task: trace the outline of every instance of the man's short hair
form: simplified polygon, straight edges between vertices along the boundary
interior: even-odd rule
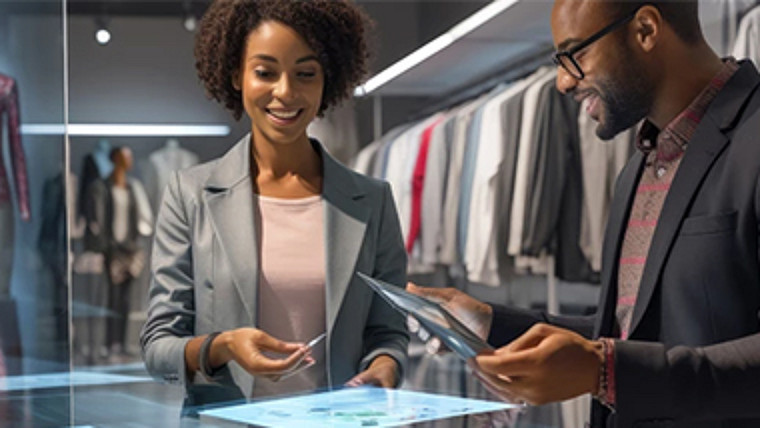
[[[652,5],[658,9],[666,22],[671,26],[676,34],[685,42],[691,44],[699,42],[703,37],[698,14],[698,0],[670,0],[648,1],[636,1],[606,0],[610,14],[615,18],[620,17],[637,9],[645,5]]]

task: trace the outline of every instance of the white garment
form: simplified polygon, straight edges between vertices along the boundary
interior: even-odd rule
[[[405,243],[409,233],[411,222],[412,200],[412,177],[421,143],[421,136],[425,128],[437,119],[437,115],[421,121],[401,134],[393,143],[390,150],[386,172],[386,180],[390,183],[400,220],[402,236]]]
[[[320,141],[330,154],[342,163],[347,164],[356,154],[359,148],[359,142],[354,102],[344,102],[343,104],[334,107],[325,112],[324,117],[313,120],[307,128],[308,135]]]
[[[586,111],[587,102],[583,101],[578,118],[583,186],[583,194],[579,243],[581,250],[595,272],[601,272],[601,256],[604,233],[614,190],[615,180],[631,155],[632,142],[638,125],[619,134],[613,139],[609,141],[603,141],[596,136],[597,122],[590,117]]]
[[[753,61],[756,66],[760,66],[760,7],[756,7],[749,12],[741,21],[735,42],[731,54],[737,59],[747,58]]]
[[[112,186],[111,190],[113,202],[113,222],[112,227],[114,240],[119,243],[123,243],[127,238],[128,234],[129,202],[129,192],[127,188],[116,186]]]
[[[180,147],[175,140],[168,140],[167,145],[150,154],[148,160],[144,174],[144,180],[147,191],[150,196],[149,202],[154,211],[158,209],[163,197],[163,191],[173,173],[178,170],[190,167],[199,163],[199,157],[194,153]]]
[[[441,238],[440,262],[447,265],[456,265],[461,263],[457,242],[458,238],[457,229],[458,216],[461,182],[461,178],[467,143],[467,128],[475,112],[487,98],[488,94],[465,105],[456,112],[456,119],[448,169],[448,178],[444,201],[443,222]]]
[[[382,146],[382,139],[371,143],[359,152],[359,153],[354,159],[351,166],[356,171],[365,175],[371,175],[372,161],[377,152]]]
[[[513,84],[487,102],[483,108],[479,147],[473,181],[468,228],[464,259],[469,281],[498,287],[501,283],[499,271],[497,252],[500,245],[496,241],[497,220],[496,204],[498,181],[504,178],[497,175],[504,160],[506,144],[503,123],[505,119],[501,114],[501,107],[504,102],[517,95],[551,71],[543,68],[526,78]]]
[[[138,222],[137,223],[137,230],[140,235],[145,236],[150,236],[153,232],[154,221],[153,220],[153,211],[142,183],[136,179],[130,178],[130,182],[133,192],[137,209]]]
[[[525,206],[526,202],[531,148],[534,144],[535,119],[537,115],[538,104],[540,92],[544,85],[556,78],[556,69],[536,80],[526,91],[523,98],[522,123],[516,168],[507,251],[510,256],[520,256],[525,215]]]
[[[721,56],[729,54],[737,36],[737,31],[740,25],[740,20],[744,13],[759,3],[757,0],[699,0],[699,16],[704,36],[710,46]]]

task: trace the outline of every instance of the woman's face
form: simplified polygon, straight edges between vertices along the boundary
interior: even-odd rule
[[[241,91],[244,108],[251,120],[254,139],[263,138],[272,143],[289,144],[306,138],[306,128],[316,115],[319,109],[324,85],[324,76],[322,68],[315,53],[294,29],[276,21],[264,21],[249,34],[243,55],[240,71],[234,82],[235,88]]]

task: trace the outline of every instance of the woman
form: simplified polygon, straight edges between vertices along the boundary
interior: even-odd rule
[[[251,132],[220,159],[175,174],[165,192],[158,219],[152,264],[149,316],[140,338],[148,371],[157,378],[187,386],[186,406],[239,398],[258,397],[318,388],[369,383],[389,387],[399,384],[408,342],[402,319],[355,276],[358,270],[398,285],[405,284],[406,257],[389,185],[355,174],[331,158],[319,143],[307,137],[306,127],[313,118],[349,95],[366,73],[365,16],[348,1],[234,0],[214,2],[205,15],[196,41],[196,67],[209,95],[229,108],[237,120],[245,112],[251,121]],[[326,340],[312,349],[304,343],[326,331]]]

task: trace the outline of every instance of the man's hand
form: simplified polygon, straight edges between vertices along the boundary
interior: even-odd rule
[[[358,374],[346,383],[346,386],[353,387],[364,385],[372,385],[385,388],[394,388],[397,376],[398,366],[395,360],[391,357],[387,355],[380,355],[374,359],[366,370]]]
[[[493,310],[491,306],[479,301],[456,289],[452,288],[421,287],[409,281],[405,290],[439,303],[461,322],[486,341],[490,331],[493,315]],[[429,335],[414,318],[410,317],[407,320],[407,325],[410,331],[418,335],[426,344],[427,349],[431,354],[441,351],[443,347],[438,339]]]
[[[604,359],[602,343],[588,340],[573,332],[545,324],[536,324],[521,336],[509,344],[489,354],[480,355],[469,362],[476,375],[490,391],[506,401],[515,402],[525,402],[536,405],[565,400],[587,393],[597,393],[601,366]]]

